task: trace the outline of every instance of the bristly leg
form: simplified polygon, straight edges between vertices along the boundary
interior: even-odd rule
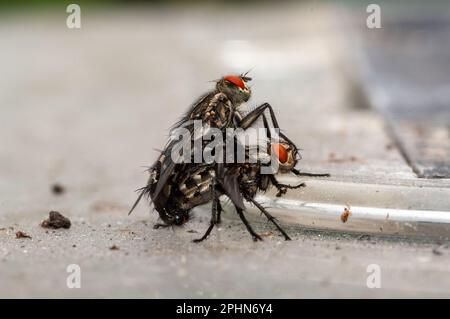
[[[265,128],[268,129],[267,124],[267,120],[264,115],[265,110],[269,110],[270,118],[275,129],[280,129],[279,125],[272,107],[269,103],[264,103],[255,109],[249,113],[240,121],[239,126],[244,129],[246,129],[252,125],[260,116],[264,116],[263,119]],[[278,132],[278,135],[284,139],[296,148],[295,144],[284,134],[282,132]]]
[[[221,222],[221,214],[223,210],[219,199],[217,199],[217,217],[216,222],[217,220],[216,224],[220,224]]]
[[[295,175],[300,176],[317,177],[330,177],[331,175],[327,173],[324,174],[308,173],[301,172],[296,169],[292,169],[292,171]]]
[[[218,200],[215,195],[215,197],[212,204],[212,213],[209,227],[208,228],[202,237],[197,239],[194,239],[193,242],[197,243],[201,242],[207,238],[216,224],[217,224],[217,211],[218,207],[217,206]]]
[[[285,194],[286,194],[288,188],[289,189],[297,189],[302,187],[306,187],[306,184],[304,183],[303,182],[297,185],[290,185],[277,182],[279,181],[274,177],[276,176],[270,175],[272,183],[278,190],[276,197],[280,197]]]
[[[276,197],[281,197],[287,193],[287,188],[280,187],[279,189],[278,187],[278,193],[277,191]]]
[[[275,225],[277,229],[281,232],[285,239],[286,240],[292,240],[276,221],[276,218],[271,215],[263,206],[252,198],[248,198],[247,200],[254,204],[268,219],[271,222]]]
[[[280,184],[276,185],[276,186],[278,190],[276,197],[280,197],[285,194],[287,193],[287,189],[297,189],[302,187],[306,187],[306,184],[304,183],[300,183],[299,185],[295,185],[295,186],[284,184]]]
[[[253,230],[245,216],[242,209],[241,209],[235,205],[235,208],[239,216],[246,227],[248,231],[251,235],[254,241],[258,241],[258,240],[262,241],[263,240],[260,235],[259,235]]]
[[[220,223],[220,215],[222,208],[220,204],[219,197],[219,196],[216,190],[216,183],[215,179],[213,179],[211,187],[211,192],[213,200],[212,203],[210,224],[204,235],[200,238],[196,239],[193,240],[193,242],[197,243],[201,242],[207,238],[216,224]]]

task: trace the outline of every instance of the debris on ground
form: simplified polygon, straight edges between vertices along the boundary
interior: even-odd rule
[[[27,239],[31,239],[32,237],[24,232],[20,231],[17,231],[15,235],[16,235],[16,239],[27,238]]]
[[[56,211],[51,211],[49,214],[49,218],[45,220],[41,223],[41,227],[46,228],[52,228],[56,229],[63,228],[69,229],[71,225],[71,221],[66,217]]]
[[[52,185],[51,189],[52,193],[56,195],[60,195],[64,193],[65,191],[65,187],[63,185],[56,183]]]
[[[265,231],[267,232],[263,232],[259,234],[261,237],[273,237],[274,235],[275,234],[271,231]]]
[[[120,249],[117,245],[113,245],[108,249],[113,250],[119,250]]]
[[[191,229],[186,231],[188,232],[186,233],[198,233],[198,231]]]
[[[351,212],[350,207],[348,204],[347,207],[345,207],[343,212],[340,217],[341,221],[344,223],[346,223],[349,217],[350,217],[352,213]]]

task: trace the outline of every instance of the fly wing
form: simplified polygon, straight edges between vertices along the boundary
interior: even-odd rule
[[[217,180],[222,187],[225,193],[230,199],[233,203],[237,207],[244,210],[245,206],[243,201],[243,197],[240,191],[238,176],[233,170],[228,167],[226,167],[222,164],[218,164],[216,175],[217,173]]]
[[[153,202],[159,202],[159,197],[162,191],[171,177],[173,177],[173,174],[177,165],[184,165],[182,164],[177,164],[172,158],[171,153],[172,155],[172,150],[174,146],[174,142],[171,142],[168,146],[164,151],[164,157],[161,163],[160,169],[160,173],[158,181],[157,180],[155,191],[150,194]]]

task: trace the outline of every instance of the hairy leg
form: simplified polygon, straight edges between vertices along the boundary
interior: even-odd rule
[[[207,238],[216,224],[217,224],[217,207],[218,199],[216,198],[214,198],[212,205],[212,212],[211,217],[210,224],[208,228],[202,237],[197,239],[194,239],[193,242],[197,243],[201,242]]]
[[[240,122],[240,126],[241,128],[246,129],[250,127],[256,120],[258,120],[260,116],[263,116],[264,121],[266,126],[268,120],[264,119],[265,115],[264,114],[265,110],[269,110],[270,118],[272,122],[274,128],[279,129],[280,129],[279,125],[272,107],[269,103],[264,103],[246,115]],[[285,135],[282,132],[278,132],[279,136],[281,137],[291,144],[295,146],[295,144]]]
[[[217,224],[220,224],[221,222],[221,214],[223,210],[219,199],[217,199]]]
[[[300,176],[317,177],[330,177],[331,175],[327,173],[320,174],[312,173],[307,173],[301,172],[296,169],[292,169],[292,171],[295,175]]]
[[[248,231],[251,235],[254,241],[262,240],[261,236],[256,233],[251,226],[245,216],[243,212],[243,210],[236,206],[235,207],[235,208],[239,216],[246,227]]]
[[[306,187],[306,184],[304,183],[303,182],[297,185],[290,185],[281,183],[276,179],[274,175],[272,175],[270,176],[272,184],[278,189],[278,194],[277,192],[276,197],[280,197],[285,194],[286,194],[288,188],[289,189],[297,189],[302,187]]]
[[[271,222],[275,225],[277,229],[281,232],[285,239],[286,240],[292,240],[276,221],[276,218],[271,215],[263,206],[252,198],[248,198],[247,200],[254,204],[268,219]]]
[[[201,242],[207,238],[216,224],[218,223],[218,219],[220,219],[220,212],[218,216],[218,213],[219,207],[221,208],[219,200],[219,195],[216,189],[216,182],[215,177],[212,181],[211,190],[211,194],[213,199],[212,203],[210,224],[208,228],[202,237],[197,239],[194,239],[193,242],[197,243]]]

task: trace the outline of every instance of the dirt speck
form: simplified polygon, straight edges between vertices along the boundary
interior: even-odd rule
[[[51,190],[54,195],[62,195],[65,191],[65,187],[62,185],[58,183],[56,183],[51,186]]]
[[[108,249],[113,250],[119,250],[120,249],[117,245],[113,245]]]
[[[345,207],[343,212],[340,217],[341,221],[344,223],[346,223],[347,222],[349,217],[350,217],[352,213],[351,214],[350,206],[346,206],[348,207]]]
[[[40,225],[44,228],[52,228],[56,229],[63,228],[69,229],[71,225],[71,221],[69,219],[58,212],[52,210],[49,214],[49,218],[45,220]]]
[[[17,231],[15,235],[16,235],[16,239],[27,238],[27,239],[31,239],[32,237],[24,232],[22,231]]]
[[[258,234],[262,237],[273,237],[274,235],[275,234],[271,231],[268,231]]]

